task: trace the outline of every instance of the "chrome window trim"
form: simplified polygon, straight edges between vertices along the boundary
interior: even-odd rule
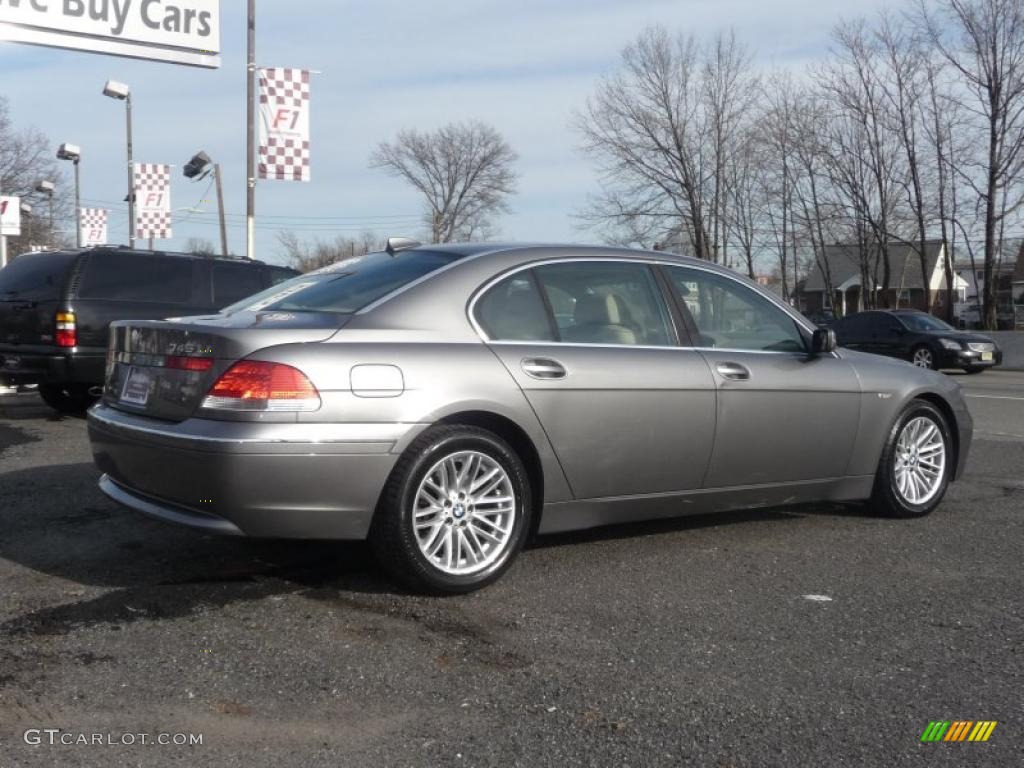
[[[536,247],[532,245],[525,245],[521,248],[506,246],[488,250],[483,250],[474,254],[455,259],[450,263],[397,288],[356,311],[353,315],[362,315],[374,310],[383,304],[398,296],[406,291],[455,267],[475,260],[480,257],[497,253],[507,252]],[[423,246],[422,250],[432,252],[443,252],[443,244],[438,244],[439,248],[428,246]]]
[[[801,328],[813,335],[815,328],[790,307],[780,300],[752,289],[741,281],[717,270],[687,263],[660,259],[617,257],[570,256],[566,257],[545,259],[520,265],[495,276],[476,289],[467,306],[467,318],[473,328],[483,342],[490,345],[516,345],[594,347],[625,349],[664,349],[781,355],[805,355],[809,353],[775,350],[760,350],[689,346],[680,344],[672,345],[628,345],[528,340],[491,340],[475,317],[476,304],[483,295],[498,283],[523,271],[553,264],[584,262],[612,262],[653,266],[681,267],[705,272],[731,281],[780,308]],[[830,356],[838,357],[834,350]]]

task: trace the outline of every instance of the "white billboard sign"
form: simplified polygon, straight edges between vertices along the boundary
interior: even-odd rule
[[[0,0],[0,40],[102,53],[212,68],[220,66],[220,0],[55,0]]]
[[[21,235],[21,218],[20,197],[0,196],[0,235],[17,237]]]

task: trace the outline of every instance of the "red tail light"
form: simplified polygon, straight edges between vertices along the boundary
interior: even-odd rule
[[[58,346],[65,348],[72,348],[77,346],[77,332],[76,317],[73,312],[58,312],[55,317],[56,327],[55,339]]]
[[[318,392],[304,373],[293,367],[281,364],[258,361],[241,361],[236,363],[220,377],[203,401],[203,408],[242,411],[314,411],[320,407],[321,401]]]
[[[204,372],[211,369],[214,361],[213,358],[206,358],[179,356],[167,356],[165,360],[165,367],[171,369],[199,372]]]

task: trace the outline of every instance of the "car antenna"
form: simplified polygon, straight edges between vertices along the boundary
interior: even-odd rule
[[[418,247],[423,243],[413,239],[405,237],[388,237],[386,243],[385,250],[390,256],[394,257],[397,252]]]

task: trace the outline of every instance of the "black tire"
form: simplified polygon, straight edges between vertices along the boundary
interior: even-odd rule
[[[948,487],[955,463],[955,445],[945,416],[934,406],[924,400],[915,400],[908,404],[894,424],[888,436],[878,465],[872,494],[869,504],[874,511],[885,516],[900,518],[922,517],[929,514],[940,504]],[[922,504],[914,504],[905,499],[898,490],[895,473],[897,457],[897,439],[908,422],[920,416],[927,418],[937,426],[945,445],[945,458],[940,487],[934,495]]]
[[[371,526],[370,541],[379,562],[394,577],[415,591],[433,594],[462,594],[481,588],[497,580],[511,565],[529,535],[532,512],[529,478],[521,459],[507,443],[495,434],[480,428],[456,424],[432,426],[415,440],[399,459],[384,488]],[[510,534],[499,556],[483,570],[470,574],[450,574],[435,566],[420,549],[413,525],[417,491],[425,476],[438,461],[451,454],[468,450],[481,453],[500,465],[505,472],[512,487],[516,512]]]
[[[932,370],[936,370],[936,354],[931,348],[926,345],[920,345],[912,349],[910,360],[914,365],[918,365],[916,359],[919,354],[927,353],[928,358],[928,362],[927,366],[922,365],[918,367],[926,367]]]
[[[89,394],[89,386],[80,384],[42,384],[38,385],[38,392],[45,403],[58,412],[62,414],[81,416],[98,398]]]

